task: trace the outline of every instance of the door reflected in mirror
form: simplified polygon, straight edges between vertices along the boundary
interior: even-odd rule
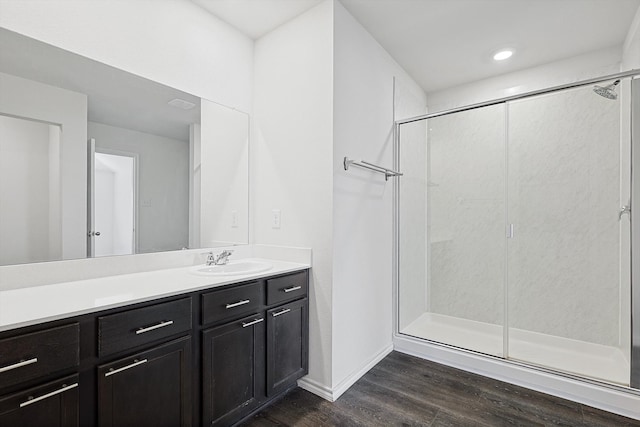
[[[246,114],[0,28],[0,30],[0,265],[165,251],[248,243],[248,174],[249,118]]]
[[[137,206],[136,195],[137,184],[136,173],[137,155],[93,152],[94,168],[93,190],[93,195],[88,198],[94,202],[88,208],[93,210],[93,225],[89,225],[91,231],[87,236],[94,241],[88,246],[94,248],[94,253],[88,255],[93,256],[129,255],[139,252],[136,248],[135,228],[136,213],[135,206]]]

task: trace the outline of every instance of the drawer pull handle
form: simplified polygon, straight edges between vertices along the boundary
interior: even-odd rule
[[[301,286],[294,286],[289,288],[285,288],[282,290],[286,293],[288,293],[294,291],[299,290],[303,287]]]
[[[146,333],[147,332],[164,327],[172,325],[174,322],[170,320],[171,321],[165,321],[161,322],[158,324],[148,327],[139,328],[135,333],[138,334]]]
[[[232,303],[226,304],[226,309],[228,309],[236,307],[247,304],[251,301],[249,300],[243,300],[235,303]]]
[[[78,383],[75,383],[68,386],[65,385],[60,389],[54,391],[35,398],[30,398],[26,401],[20,404],[19,407],[22,408],[48,398],[67,391],[72,389],[78,387]]]
[[[247,323],[243,322],[242,323],[242,327],[244,328],[260,323],[264,321],[264,318],[259,318]]]
[[[147,363],[148,359],[137,360],[137,359],[131,364],[117,369],[111,370],[103,375],[106,377],[110,376],[121,372],[146,363]]]
[[[287,309],[280,310],[282,311],[272,313],[272,316],[275,317],[282,315],[291,311],[292,310],[287,308]]]
[[[17,363],[0,368],[0,373],[1,373],[32,364],[37,362],[38,360],[37,358],[33,358],[25,361],[21,361]]]

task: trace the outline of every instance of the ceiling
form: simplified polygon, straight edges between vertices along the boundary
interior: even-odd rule
[[[597,50],[622,45],[636,12],[640,6],[640,0],[339,0],[345,7],[427,92],[431,92],[474,81],[543,64]],[[323,0],[191,0],[254,39],[263,35],[321,2]],[[495,52],[506,47],[515,49],[514,57],[502,62],[496,62],[491,58]]]
[[[253,39],[259,38],[279,26],[322,2],[322,0],[191,0],[214,15],[233,26]]]
[[[200,98],[89,59],[4,29],[0,29],[0,72],[6,73],[73,91],[86,94],[88,98],[88,120],[174,139],[188,141],[190,123],[200,123]],[[168,105],[167,102],[176,98],[186,100],[196,105],[192,110],[182,110]]]

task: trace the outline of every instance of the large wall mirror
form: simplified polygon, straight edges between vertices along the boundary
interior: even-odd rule
[[[0,265],[167,251],[248,243],[248,174],[249,118],[246,114],[134,75],[4,29],[0,29]]]

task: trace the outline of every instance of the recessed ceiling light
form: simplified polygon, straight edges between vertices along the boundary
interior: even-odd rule
[[[513,51],[511,50],[502,50],[498,52],[493,56],[493,59],[497,61],[501,61],[509,58],[513,55]]]

